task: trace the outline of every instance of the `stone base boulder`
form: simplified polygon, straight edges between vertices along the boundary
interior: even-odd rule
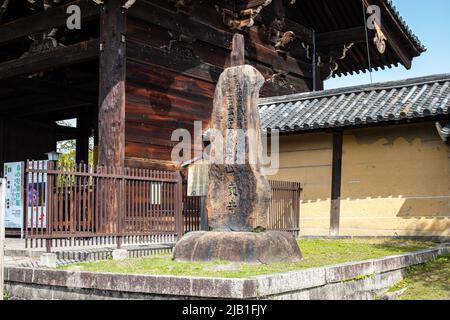
[[[257,263],[268,264],[282,262],[293,262],[300,261],[302,257],[300,250],[294,236],[289,233],[272,231],[258,233],[246,232],[192,232],[184,236],[176,245],[174,251],[174,261],[212,261],[217,260],[234,262]]]

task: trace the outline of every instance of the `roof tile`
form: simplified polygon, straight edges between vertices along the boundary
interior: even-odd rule
[[[444,114],[449,115],[450,99],[450,74],[443,74],[426,77],[369,85],[337,89],[260,99],[260,107],[261,123],[263,130],[272,129],[278,129],[283,132],[304,131],[332,127],[348,127],[373,123],[399,121],[406,118],[422,118]]]

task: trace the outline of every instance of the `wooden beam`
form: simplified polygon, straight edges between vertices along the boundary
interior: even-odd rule
[[[387,43],[397,56],[406,69],[410,69],[412,65],[412,56],[407,55],[406,50],[406,45],[399,43],[394,34],[390,31],[391,29],[386,27],[388,25],[392,25],[385,22],[380,23],[382,32],[383,32],[387,39]],[[396,29],[403,29],[398,23],[396,18],[392,15],[391,11],[387,8],[384,2],[382,12],[386,14],[382,18],[385,19],[389,18],[389,20],[395,25]],[[370,0],[364,0],[365,8],[366,8],[372,4]],[[403,34],[405,39],[412,45],[410,38],[407,34]],[[418,56],[421,52],[416,52]]]
[[[5,237],[5,219],[6,197],[6,179],[1,178],[0,181],[0,300],[3,300],[4,294],[4,257]]]
[[[41,128],[54,130],[56,136],[56,140],[70,140],[75,138],[80,135],[79,129],[71,127],[63,126],[59,125],[54,122],[53,123],[42,120],[36,119],[16,119],[18,120],[13,120],[13,124],[16,121],[25,126],[33,127],[34,126],[38,126]],[[5,161],[6,155],[2,159],[0,156],[0,162]],[[3,139],[0,133],[0,142]],[[0,118],[0,126],[2,120]],[[7,145],[4,142],[3,145]],[[0,151],[2,146],[0,145]]]
[[[26,95],[21,97],[5,100],[2,101],[0,105],[0,116],[11,118],[12,117],[21,117],[48,113],[58,111],[84,107],[88,107],[93,105],[93,102],[87,102],[67,97],[65,98],[55,98],[50,96],[34,95]]]
[[[343,131],[333,132],[333,148],[332,171],[332,179],[331,202],[330,225],[330,236],[339,236],[340,222],[340,211],[341,189],[342,165],[343,143]]]
[[[137,1],[128,12],[129,17],[137,18],[146,22],[151,23],[165,29],[180,33],[214,46],[228,50],[231,50],[233,34],[229,32],[213,27],[202,21],[197,20],[194,16],[180,15],[157,4],[146,1]],[[292,74],[307,78],[312,78],[312,72],[309,64],[289,56],[283,57],[278,54],[275,50],[272,50],[261,44],[257,44],[248,37],[245,42],[246,54],[247,59],[260,62],[273,67],[277,70],[282,70]]]
[[[294,32],[295,33],[295,37],[299,40],[300,43],[303,42],[310,44],[312,44],[313,40],[313,31],[305,26],[295,21],[288,19],[290,18],[286,18],[284,19],[285,25],[285,30],[289,30]]]
[[[27,116],[26,118],[31,118],[31,117],[37,121],[48,122],[52,122],[61,121],[69,119],[73,119],[77,118],[87,112],[87,110],[97,110],[97,105],[91,105],[89,106],[81,107],[77,107],[69,109],[60,110],[52,111],[47,113],[43,113],[35,114],[31,116]]]
[[[89,149],[90,127],[90,119],[85,115],[77,118],[77,129],[79,130],[79,134],[76,139],[76,163],[79,164],[83,163],[85,164],[89,164]]]
[[[387,39],[386,41],[388,46],[392,49],[406,69],[411,69],[412,65],[412,58],[411,58],[405,53],[404,46],[400,44],[392,33],[382,26],[381,28],[383,32]]]
[[[216,82],[223,70],[223,69],[208,63],[196,61],[182,55],[172,52],[167,51],[134,41],[135,40],[127,41],[127,58],[137,62],[160,66],[180,73],[195,78],[210,82]]]
[[[99,112],[99,164],[104,166],[123,167],[125,159],[125,89],[126,67],[126,47],[124,39],[126,32],[126,15],[122,10],[122,5],[121,1],[105,1],[101,14],[101,28],[100,33],[103,50],[100,57]]]
[[[53,7],[45,11],[41,12],[0,25],[0,44],[4,44],[10,41],[41,32],[48,31],[55,27],[65,26],[69,16],[66,12],[68,6],[75,5],[79,6],[81,10],[81,17],[82,21],[89,21],[99,16],[100,11],[98,6],[91,0],[77,0],[64,5]]]
[[[227,10],[235,11],[235,12],[251,8],[254,8],[262,5],[267,1],[265,0],[248,0],[244,1],[236,0],[215,0],[214,2],[222,7],[229,9]]]
[[[93,92],[82,89],[75,85],[68,85],[60,82],[52,81],[36,78],[24,78],[9,79],[0,83],[0,87],[15,89],[21,92],[51,96],[52,97],[69,98],[90,103],[95,103],[98,99],[98,94]]]
[[[232,46],[231,59],[231,67],[240,66],[245,64],[245,43],[244,36],[241,34],[235,34],[233,37]]]
[[[0,172],[3,172],[3,167],[5,156],[5,120],[2,118],[0,118]]]
[[[80,132],[78,128],[68,127],[66,126],[56,125],[56,131],[57,139],[58,141],[65,140],[72,140],[77,138],[80,134]]]
[[[317,47],[320,49],[341,45],[352,43],[362,43],[366,41],[365,30],[364,26],[360,26],[362,27],[357,27],[348,29],[344,29],[325,33],[321,33],[316,35]],[[370,34],[373,34],[373,30],[369,30]]]
[[[75,44],[69,46],[56,48],[52,50],[26,57],[6,62],[0,64],[0,80],[14,77],[24,75],[47,71],[95,59],[99,54],[99,43],[98,39],[94,39]]]

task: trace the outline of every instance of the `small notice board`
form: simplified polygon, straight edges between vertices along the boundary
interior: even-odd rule
[[[187,196],[195,196],[206,197],[208,192],[208,170],[209,166],[207,163],[199,161],[199,162],[190,165],[188,169],[188,192]]]

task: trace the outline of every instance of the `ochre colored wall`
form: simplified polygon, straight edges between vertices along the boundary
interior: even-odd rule
[[[370,128],[346,131],[344,135],[340,235],[347,236],[450,236],[450,147],[440,140],[433,123],[426,123],[377,128]],[[329,235],[332,149],[332,134],[317,133],[304,135],[281,137],[280,146],[280,171],[273,179],[301,182],[303,187],[301,199],[301,235]]]
[[[328,235],[329,231],[329,223],[331,180],[331,172],[332,150],[331,135],[327,134],[307,134],[309,135],[285,136],[280,138],[280,169],[277,175],[270,178],[274,180],[301,182],[303,188],[300,207],[301,215],[300,220],[301,234],[316,235]]]
[[[346,132],[344,139],[343,172],[340,234],[358,236],[362,235],[383,236],[450,236],[450,148],[440,138],[433,123],[364,129]]]

